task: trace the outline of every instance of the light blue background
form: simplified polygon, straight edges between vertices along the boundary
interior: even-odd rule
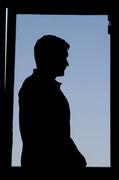
[[[64,15],[17,15],[16,44],[15,82],[14,91],[14,112],[13,135],[13,149],[12,166],[20,166],[20,158],[22,147],[22,143],[19,131],[18,106],[18,92],[25,78],[30,75],[35,67],[33,52],[34,45],[37,39],[46,34],[52,34],[65,39],[70,45],[68,61],[69,65],[65,72],[65,76],[57,78],[58,81],[62,82],[61,88],[68,100],[70,105],[71,115],[71,135],[79,149],[86,158],[89,166],[104,167],[110,167],[110,37],[108,34],[108,21],[107,16],[101,15]]]

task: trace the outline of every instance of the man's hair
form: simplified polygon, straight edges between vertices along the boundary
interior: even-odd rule
[[[60,38],[53,35],[46,35],[44,36],[37,40],[37,41],[34,47],[34,54],[37,67],[39,67],[42,63],[46,63],[49,58],[50,60],[54,57],[59,55],[57,54],[61,52],[60,51],[69,49],[70,45],[63,39]]]

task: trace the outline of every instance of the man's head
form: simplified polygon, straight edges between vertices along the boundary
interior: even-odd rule
[[[60,76],[64,75],[64,71],[66,67],[67,66],[68,66],[67,58],[68,54],[68,50],[70,46],[66,41],[58,37],[51,35],[47,35],[45,36],[44,36],[37,41],[34,47],[34,54],[37,67],[39,69],[42,71],[49,72],[47,73],[54,74],[56,76]]]

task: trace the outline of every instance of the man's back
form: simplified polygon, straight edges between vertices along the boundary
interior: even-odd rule
[[[36,71],[32,76],[26,79],[21,89],[19,94],[20,116],[20,126],[23,143],[23,155],[25,150],[25,149],[29,149],[29,156],[30,160],[32,155],[34,160],[36,161],[43,156],[39,154],[41,153],[45,154],[45,158],[48,155],[50,159],[54,155],[62,152],[65,150],[63,150],[65,139],[69,138],[70,134],[70,128],[69,123],[70,115],[68,103],[66,99],[59,89],[60,84],[55,81],[56,82],[51,82],[39,77],[39,76]],[[26,154],[28,155],[28,151]],[[36,159],[35,158],[36,155]]]

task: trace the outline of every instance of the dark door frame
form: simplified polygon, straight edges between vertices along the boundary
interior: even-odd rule
[[[4,143],[1,139],[2,145],[2,151],[0,155],[1,161],[0,166],[10,167],[11,165],[12,149],[12,135],[13,113],[13,106],[14,84],[14,79],[15,59],[15,50],[16,28],[16,15],[19,14],[46,14],[55,15],[53,14],[62,15],[107,15],[109,18],[109,27],[108,29],[111,36],[112,34],[112,30],[111,25],[113,18],[112,8],[112,4],[108,1],[104,1],[102,2],[99,0],[96,2],[92,0],[80,0],[82,1],[74,0],[62,0],[64,1],[58,0],[49,0],[51,1],[45,0],[28,0],[30,1],[24,0],[16,0],[12,5],[9,0],[5,0],[2,6],[0,14],[0,27],[2,27],[2,31],[0,28],[0,48],[3,50],[1,51],[0,52],[0,99],[1,97],[0,103],[1,107],[5,107],[0,110],[0,114],[1,124],[0,130],[2,130],[0,134],[0,137],[4,138]],[[5,21],[6,16],[5,11],[6,8],[8,8],[8,13],[7,32],[6,63],[6,69],[5,66]],[[115,166],[114,162],[116,157],[114,155],[112,159],[112,153],[111,155],[111,166]],[[115,150],[115,145],[113,142],[113,147],[111,152],[116,153]],[[112,63],[112,59],[111,61],[112,67],[115,63],[115,59],[114,58]],[[112,122],[111,120],[111,124],[113,128],[114,126],[114,121]],[[114,48],[113,51],[111,54],[111,59],[114,53]],[[111,77],[114,73],[114,71],[111,71]],[[114,94],[114,89],[111,89],[111,93],[113,92]],[[115,113],[113,108],[113,110],[111,114],[112,117],[112,113]],[[111,130],[111,134],[113,135],[114,134]],[[112,43],[115,41],[111,41]],[[115,86],[114,81],[113,84]],[[5,127],[5,131],[3,130]],[[112,103],[114,103],[113,100]],[[111,50],[112,51],[112,47]]]

